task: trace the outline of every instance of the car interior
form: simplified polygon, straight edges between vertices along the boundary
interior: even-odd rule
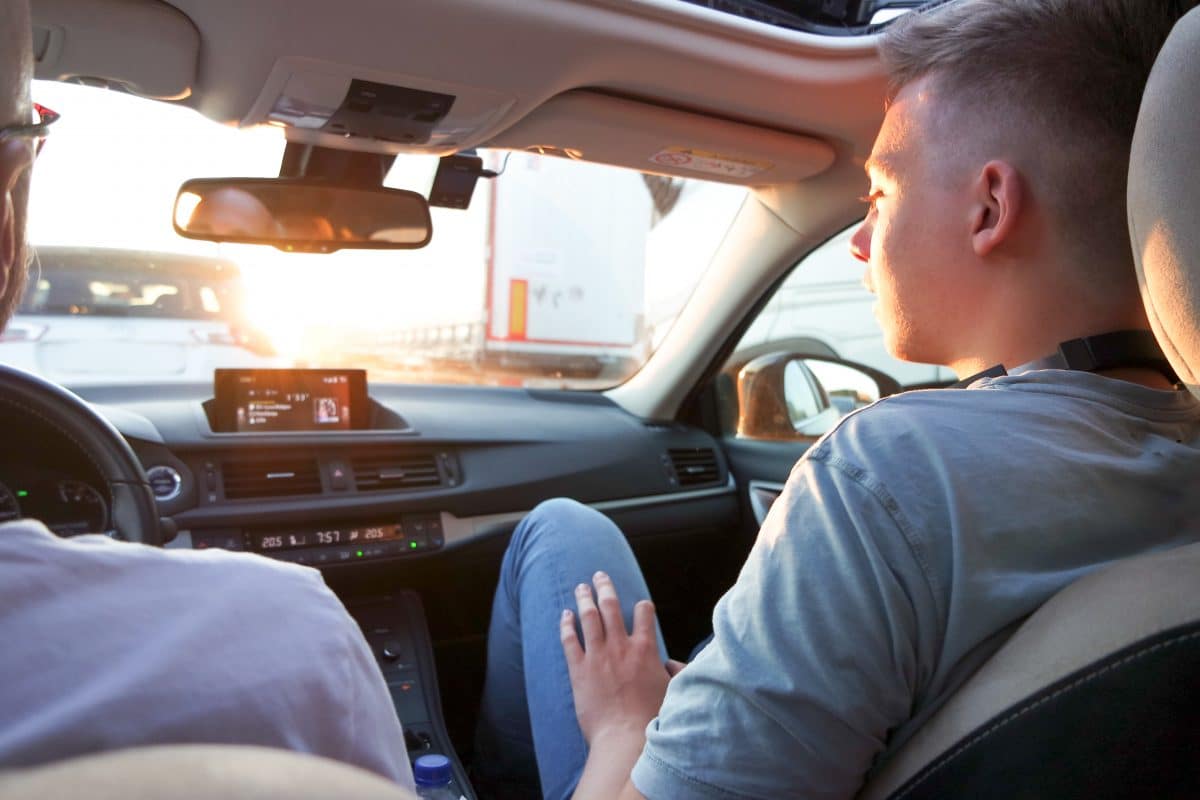
[[[914,385],[794,339],[741,352],[742,337],[805,256],[862,218],[863,166],[883,115],[886,80],[874,44],[889,20],[925,4],[914,0],[416,0],[404,2],[285,0],[32,0],[36,76],[183,107],[230,127],[278,127],[289,142],[278,175],[301,184],[348,182],[382,191],[378,160],[414,153],[449,160],[481,151],[539,156],[739,187],[746,193],[676,317],[636,371],[600,387],[565,389],[563,383],[482,386],[389,381],[346,360],[281,370],[216,368],[209,382],[83,382],[65,389],[0,363],[0,437],[7,453],[38,453],[19,466],[0,455],[0,521],[33,515],[38,499],[19,487],[58,486],[51,527],[63,536],[99,528],[118,538],[171,548],[248,551],[317,568],[362,628],[395,700],[411,758],[434,752],[451,757],[455,791],[468,798],[491,796],[472,782],[473,734],[482,686],[490,606],[504,548],[517,522],[544,499],[568,496],[604,512],[623,529],[647,577],[671,658],[683,659],[710,632],[709,610],[735,579],[763,518],[799,456],[841,413]],[[1200,708],[1200,550],[1195,546],[1127,561],[1070,587],[1035,614],[907,744],[874,769],[860,797],[1194,796]],[[1157,337],[1184,383],[1198,395],[1200,242],[1194,226],[1200,195],[1181,175],[1200,160],[1194,129],[1200,98],[1200,10],[1182,20],[1156,66],[1139,125],[1129,186],[1133,245]],[[86,758],[0,775],[0,797],[64,796],[85,780],[93,796],[272,796],[404,797],[404,793],[343,766],[250,748],[178,747]],[[417,215],[357,244],[411,248],[438,241],[440,223]],[[350,231],[318,247],[307,233],[292,244],[311,253],[352,246]],[[329,398],[308,418],[283,399],[302,395]],[[832,386],[831,366],[854,371],[857,389]],[[470,165],[477,197],[496,176]],[[186,217],[166,206],[160,214],[186,236]],[[263,247],[283,227],[242,236]]]

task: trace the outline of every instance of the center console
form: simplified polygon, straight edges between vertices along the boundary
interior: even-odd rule
[[[402,419],[369,401],[365,371],[354,369],[217,369],[212,399],[202,403],[212,441],[225,440],[224,450],[203,449],[190,465],[197,478],[198,523],[187,525],[167,547],[242,551],[337,572],[360,562],[427,557],[446,545],[441,512],[397,510],[389,493],[459,486],[462,477],[452,452],[430,446],[395,448],[392,441],[357,447],[355,437],[386,433],[415,434]],[[453,797],[476,799],[448,735],[442,711],[432,645],[420,596],[410,590],[346,603],[373,652],[404,731],[407,755],[411,762],[424,755],[442,754],[450,760]],[[264,440],[303,438],[304,448],[259,447]],[[283,505],[308,502],[315,512],[307,517]],[[360,499],[369,506],[344,514],[348,499]],[[323,496],[338,504],[339,513],[319,505]],[[171,497],[184,505],[190,500],[182,491]]]
[[[396,594],[347,605],[348,609],[360,626],[378,662],[404,730],[408,756],[412,761],[422,755],[440,753],[450,759],[453,776],[452,789],[455,795],[471,800],[475,799],[465,771],[452,746],[444,724],[431,643],[420,598],[415,592],[403,591]]]

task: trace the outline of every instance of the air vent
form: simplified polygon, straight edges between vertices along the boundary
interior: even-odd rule
[[[393,452],[359,455],[352,459],[356,488],[360,491],[409,489],[440,487],[443,482],[434,453],[428,452]]]
[[[243,462],[223,462],[223,472],[225,495],[227,499],[261,498],[321,493],[321,484],[316,463],[312,458],[280,459]]]
[[[710,448],[688,448],[686,449],[672,449],[668,451],[669,455],[680,485],[684,487],[714,483],[719,480],[719,472],[715,452]]]

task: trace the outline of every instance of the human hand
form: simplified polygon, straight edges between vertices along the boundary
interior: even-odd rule
[[[609,734],[642,736],[646,726],[658,712],[671,676],[660,659],[655,631],[653,603],[640,601],[634,608],[632,633],[626,632],[618,596],[611,580],[606,574],[598,572],[594,577],[595,595],[587,584],[576,586],[576,600],[583,637],[582,644],[576,632],[574,612],[564,609],[560,625],[560,635],[567,663],[577,716],[584,737],[591,747],[597,738]]]

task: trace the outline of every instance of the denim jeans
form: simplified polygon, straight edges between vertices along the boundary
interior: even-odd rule
[[[503,560],[489,630],[486,677],[476,742],[477,770],[480,775],[532,787],[539,778],[544,798],[567,798],[575,790],[587,756],[587,747],[577,723],[570,683],[559,635],[559,620],[564,608],[575,610],[574,589],[579,583],[590,583],[594,572],[604,570],[612,579],[620,597],[627,629],[632,627],[632,610],[637,601],[650,598],[647,586],[625,537],[612,521],[593,509],[570,500],[558,499],[542,503],[517,526]],[[659,630],[659,651],[665,663],[667,653]]]

